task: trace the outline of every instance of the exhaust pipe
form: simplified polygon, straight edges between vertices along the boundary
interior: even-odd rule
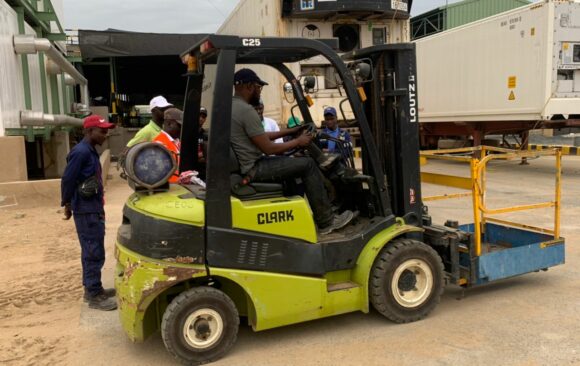
[[[52,62],[69,75],[80,85],[81,93],[81,103],[89,107],[89,99],[88,82],[86,78],[68,61],[64,55],[58,51],[48,39],[41,38],[37,38],[33,35],[14,35],[13,40],[14,50],[16,54],[34,54],[38,52],[45,52]]]

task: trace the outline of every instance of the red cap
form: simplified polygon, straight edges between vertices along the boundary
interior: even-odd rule
[[[114,124],[110,123],[104,118],[98,115],[92,115],[85,118],[83,124],[83,128],[90,128],[95,127],[99,128],[110,129],[115,128]]]

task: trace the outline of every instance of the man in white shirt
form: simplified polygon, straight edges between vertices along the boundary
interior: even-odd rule
[[[259,104],[255,106],[254,107],[259,116],[262,121],[262,122],[265,132],[276,132],[280,131],[279,124],[278,126],[277,122],[272,119],[263,116],[264,108],[263,100],[261,99],[260,98]],[[282,143],[285,141],[281,138],[274,140],[275,143]]]

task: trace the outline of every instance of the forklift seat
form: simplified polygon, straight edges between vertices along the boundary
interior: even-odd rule
[[[248,183],[244,182],[244,178],[240,173],[240,169],[239,162],[232,148],[230,146],[230,181],[231,193],[236,197],[242,200],[249,200],[279,197],[284,196],[283,185],[278,183]]]

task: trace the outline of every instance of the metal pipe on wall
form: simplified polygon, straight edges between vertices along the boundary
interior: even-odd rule
[[[45,68],[46,72],[50,75],[57,75],[62,73],[63,72],[59,65],[50,59],[49,58],[45,64]],[[75,80],[75,84],[76,86],[76,82]]]
[[[65,126],[82,127],[83,123],[83,119],[76,118],[66,115],[60,115],[46,114],[42,112],[26,111],[20,111],[20,122],[21,126]]]
[[[68,74],[66,72],[64,75],[64,80],[66,85],[71,86],[72,86],[76,85],[76,81]]]
[[[33,35],[14,35],[13,38],[14,51],[18,54],[33,54],[39,52],[45,52],[47,56],[53,62],[76,81],[80,85],[81,93],[81,103],[89,107],[89,100],[88,81],[66,58],[59,50],[57,50],[49,40],[44,38],[37,38]]]

